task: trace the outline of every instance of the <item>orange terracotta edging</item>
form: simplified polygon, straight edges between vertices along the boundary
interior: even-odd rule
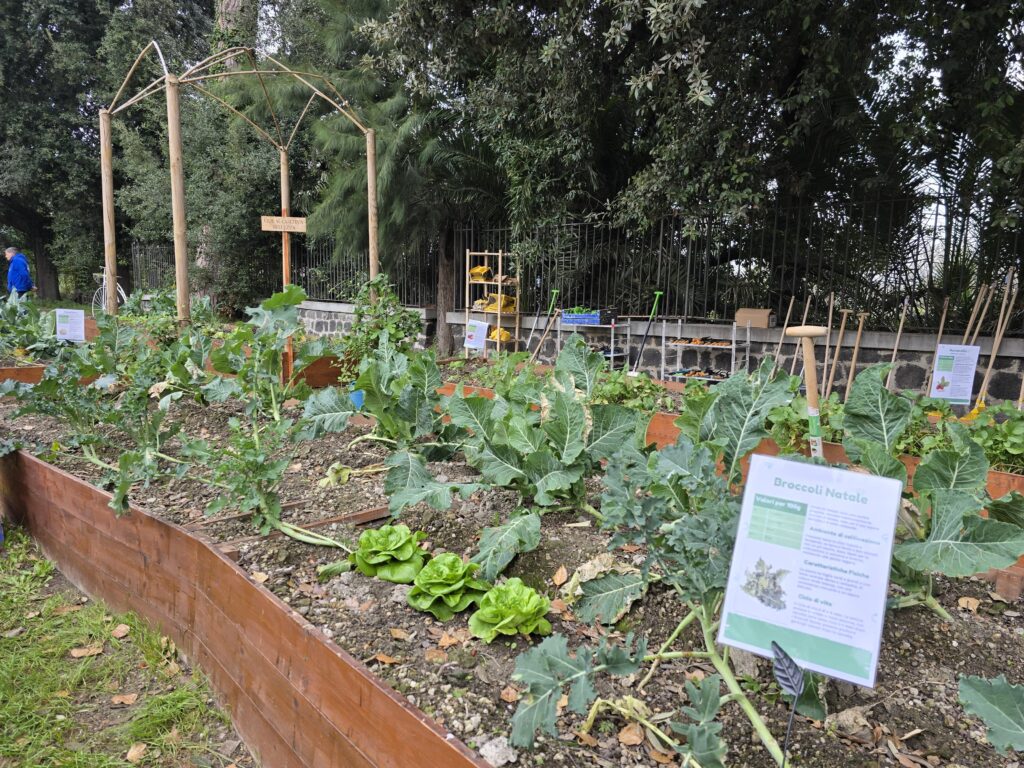
[[[118,519],[107,505],[110,494],[20,451],[0,461],[0,503],[6,516],[24,524],[46,554],[73,584],[117,610],[132,610],[156,625],[207,674],[244,740],[267,768],[377,767],[398,768],[485,768],[486,764],[453,736],[405,700],[272,593],[249,579],[248,575],[207,540],[136,508]]]

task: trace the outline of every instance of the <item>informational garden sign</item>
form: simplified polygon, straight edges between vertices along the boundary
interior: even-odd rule
[[[466,325],[466,332],[464,344],[464,348],[480,350],[485,348],[488,326],[486,322],[470,320]]]
[[[771,657],[771,642],[775,641],[805,668],[871,688],[874,684],[884,618],[896,519],[901,500],[902,484],[897,480],[778,458],[754,455],[751,462],[725,597],[719,639],[721,643]]]
[[[85,341],[85,310],[66,309],[58,308],[55,312],[55,334],[58,339],[79,343]]]
[[[973,387],[980,350],[980,346],[938,344],[931,384],[930,396],[947,400],[954,404],[970,404],[973,394]]]

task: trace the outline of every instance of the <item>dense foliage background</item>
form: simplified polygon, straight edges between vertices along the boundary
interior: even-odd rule
[[[30,253],[43,295],[85,294],[102,259],[96,113],[112,96],[137,52],[151,38],[159,41],[174,72],[229,44],[254,45],[301,67],[326,72],[378,135],[383,261],[428,243],[441,257],[438,309],[452,305],[450,234],[457,223],[474,217],[505,221],[522,237],[542,224],[591,217],[639,230],[666,215],[708,211],[741,223],[749,213],[792,200],[825,209],[865,199],[928,199],[940,195],[955,207],[985,209],[983,227],[1016,230],[1020,225],[1024,155],[1024,3],[1014,0],[848,2],[696,0],[564,0],[521,4],[472,0],[232,0],[175,2],[164,0],[0,0],[0,233]],[[273,148],[211,101],[190,91],[183,103],[189,230],[200,284],[232,308],[253,301],[263,289],[257,274],[274,269],[277,240],[255,229],[258,216],[277,209],[277,156]],[[366,247],[364,142],[345,120],[320,114],[301,131],[292,153],[293,210],[309,217],[313,233],[333,235],[338,250],[359,253]],[[115,118],[118,221],[124,255],[129,241],[170,242],[164,102],[156,96]],[[269,119],[253,84],[237,81],[218,92],[259,121]],[[306,99],[298,89],[276,84],[283,128],[290,128]],[[135,87],[156,73],[147,63]]]

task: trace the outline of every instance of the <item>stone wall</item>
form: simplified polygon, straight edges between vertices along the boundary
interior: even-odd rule
[[[678,322],[653,323],[642,353],[640,369],[657,379],[677,368],[706,367],[729,371],[732,354],[728,348],[675,348],[668,342],[680,336],[730,340],[732,325]],[[934,334],[913,334],[903,333],[897,358],[895,381],[899,389],[922,390],[932,364],[936,339]],[[1024,371],[1024,339],[1003,339],[988,388],[990,401],[1018,399]],[[864,331],[857,362],[858,371],[871,364],[890,361],[896,334],[891,331]],[[745,362],[751,370],[767,355],[774,355],[782,329],[750,329],[749,359],[740,347],[737,351],[736,368],[741,369]],[[618,351],[626,343],[632,362],[640,348],[648,321],[634,319],[617,325],[615,346]],[[845,389],[856,331],[848,326],[839,358],[833,390],[842,393]],[[562,325],[561,341],[576,329],[596,346],[611,347],[610,329],[566,326]],[[538,356],[538,362],[551,364],[557,356],[559,341],[556,331],[552,329]],[[985,337],[977,340],[982,349],[975,384],[976,393],[989,362],[992,338]],[[461,347],[464,336],[464,313],[448,313],[448,321],[452,324],[457,346]],[[780,354],[781,365],[787,370],[791,366],[795,344],[786,338]],[[520,350],[524,348],[535,318],[525,315],[521,319]],[[545,318],[539,317],[531,348],[535,348],[543,328]],[[819,341],[816,348],[820,367],[824,354],[824,343]],[[959,343],[960,337],[949,334],[943,337],[946,343]],[[746,330],[738,331],[738,341],[746,345]],[[511,333],[515,325],[502,323]],[[837,323],[832,339],[839,335]]]
[[[299,317],[308,333],[323,336],[343,336],[351,330],[354,322],[355,305],[339,302],[305,301],[299,305]],[[415,346],[419,348],[425,348],[432,342],[436,320],[435,309],[410,308],[420,315],[423,326],[423,330],[417,338]]]

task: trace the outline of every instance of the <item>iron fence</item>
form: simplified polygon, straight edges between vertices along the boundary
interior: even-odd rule
[[[146,292],[173,289],[175,280],[175,269],[173,247],[167,244],[144,243],[139,241],[133,241],[131,245],[132,271],[131,277],[132,291],[142,291]]]
[[[311,299],[329,301],[350,302],[354,300],[360,287],[368,278],[368,258],[366,253],[354,253],[338,250],[333,239],[323,238],[308,241],[293,260],[293,280],[303,288]],[[431,305],[435,303],[437,275],[437,245],[430,243],[424,247],[388,256],[382,265],[403,304],[420,307]]]
[[[870,312],[874,328],[896,327],[905,299],[908,303],[907,329],[925,330],[937,328],[945,298],[950,299],[946,329],[964,328],[980,284],[1004,282],[1010,268],[1024,266],[1024,241],[1019,230],[996,227],[987,208],[963,209],[947,200],[917,198],[833,206],[782,205],[736,218],[676,216],[662,220],[642,233],[597,224],[575,223],[543,228],[516,238],[508,226],[471,224],[458,228],[455,239],[455,285],[464,281],[465,250],[512,252],[514,272],[521,282],[521,312],[544,312],[553,289],[558,289],[558,306],[614,307],[620,315],[646,316],[650,312],[654,291],[662,291],[659,316],[729,320],[740,307],[773,307],[781,325],[791,297],[795,297],[793,315],[799,322],[807,305],[808,322],[826,322],[830,293],[835,295],[834,307]],[[1016,310],[1006,333],[1021,335],[1024,310]],[[993,329],[1001,292],[990,309],[985,328]]]

